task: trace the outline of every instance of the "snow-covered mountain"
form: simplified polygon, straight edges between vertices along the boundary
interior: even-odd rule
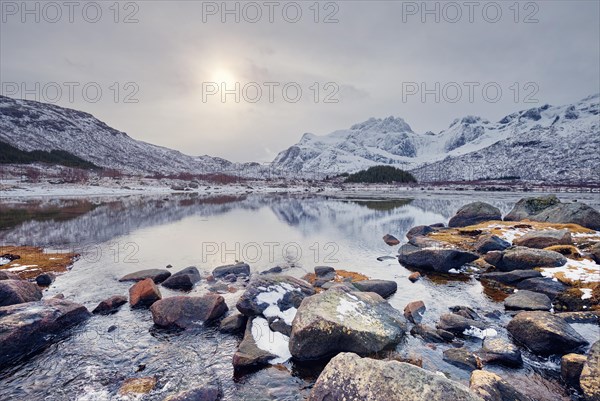
[[[241,165],[219,158],[207,156],[189,156],[178,151],[136,140],[124,133],[110,127],[90,114],[49,104],[0,96],[0,140],[24,151],[41,150],[45,151],[56,150],[64,150],[100,167],[114,169],[133,174],[162,174],[167,175],[183,173],[201,174],[216,172],[232,172],[252,169],[253,165]]]
[[[600,121],[599,107],[600,95],[593,95],[575,104],[556,107],[547,105],[510,114],[497,122],[491,122],[480,117],[470,116],[455,120],[448,128],[438,133],[415,133],[403,119],[391,117],[380,119],[372,118],[349,129],[336,131],[324,136],[305,134],[297,144],[280,153],[272,163],[279,168],[307,174],[311,173],[336,174],[356,171],[376,165],[389,164],[412,171],[420,181],[463,180],[509,177],[519,177],[526,180],[599,182],[600,170]]]

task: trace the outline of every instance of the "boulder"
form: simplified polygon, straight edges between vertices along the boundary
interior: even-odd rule
[[[393,361],[386,361],[360,357],[352,353],[341,353],[333,358],[327,365],[320,375],[313,388],[309,397],[309,401],[357,400],[366,401],[420,401],[424,400],[433,401],[482,401],[460,383],[446,379],[444,376],[433,373],[408,363]]]
[[[198,387],[187,390],[171,396],[167,397],[164,401],[215,401],[219,400],[221,396],[221,392],[219,387],[215,385],[205,385],[207,386]]]
[[[552,307],[551,299],[545,294],[524,290],[520,290],[512,294],[504,300],[504,305],[507,310],[545,311],[549,311]]]
[[[270,332],[267,321],[259,317],[249,318],[245,332],[244,337],[233,357],[233,365],[235,369],[243,369],[259,367],[267,365],[273,362],[283,362],[288,358],[279,356],[276,350],[281,351],[278,353],[290,353],[287,349],[287,338],[279,333]],[[286,349],[280,349],[283,345]]]
[[[220,332],[234,334],[243,331],[246,326],[248,320],[246,316],[240,313],[234,313],[231,315],[226,317],[221,321],[219,329]]]
[[[437,343],[452,342],[455,337],[451,332],[440,329],[436,329],[426,325],[422,324],[415,324],[411,329],[410,333],[414,336],[419,336],[427,342]]]
[[[452,269],[457,269],[468,263],[472,262],[480,257],[477,255],[466,251],[455,249],[431,248],[420,248],[410,244],[406,244],[400,247],[398,258],[399,262],[405,266],[413,268],[446,273]]]
[[[9,279],[9,280],[0,280],[0,306],[5,306],[29,302],[37,301],[42,298],[42,293],[38,285],[24,280],[15,280]]]
[[[509,272],[495,272],[482,274],[480,277],[482,279],[496,281],[509,285],[514,285],[524,280],[532,278],[541,278],[542,274],[535,270],[514,270]]]
[[[477,224],[483,222],[497,220],[501,220],[502,216],[499,209],[487,203],[481,202],[473,202],[462,207],[458,210],[455,216],[451,218],[448,224],[449,227],[463,227]]]
[[[517,283],[517,288],[520,290],[526,290],[545,294],[552,299],[553,299],[559,294],[566,290],[568,287],[562,283],[554,280],[550,278],[545,278],[535,278],[527,279]]]
[[[279,266],[275,266],[275,267],[269,269],[262,272],[260,273],[263,274],[269,274],[280,273],[284,270]]]
[[[493,235],[483,235],[477,241],[474,246],[477,252],[481,254],[487,253],[491,251],[502,251],[506,249],[511,246],[511,244],[497,236]]]
[[[485,325],[481,322],[476,321],[453,313],[450,313],[441,315],[439,323],[436,326],[436,328],[450,332],[456,335],[464,335],[465,331],[470,330],[474,328],[481,330],[485,330]]]
[[[223,297],[216,294],[207,294],[201,297],[193,297],[181,296],[166,298],[156,302],[150,307],[154,324],[160,327],[175,327],[185,329],[201,325],[205,322],[213,320],[218,318],[227,312],[228,308]]]
[[[589,254],[596,263],[600,264],[600,242],[597,242],[589,248],[588,251]],[[2,279],[0,276],[0,280]]]
[[[426,307],[423,301],[415,301],[408,303],[404,309],[404,315],[406,319],[413,323],[420,323],[422,320],[422,315],[426,312]]]
[[[6,366],[9,362],[36,351],[56,340],[56,336],[68,329],[84,321],[90,317],[89,311],[83,306],[67,300],[53,298],[42,301],[24,303],[0,307],[0,366]]]
[[[595,230],[600,230],[600,213],[591,207],[582,202],[566,203],[561,203],[554,195],[535,198],[525,198],[520,200],[509,214],[505,218],[506,221],[519,221],[525,219],[533,221],[566,224],[577,224]]]
[[[250,276],[250,266],[246,263],[239,262],[235,264],[220,266],[213,270],[212,274],[214,278],[219,278],[224,277],[230,274],[233,274],[237,276],[242,275]]]
[[[127,302],[127,297],[118,295],[117,296],[113,296],[107,299],[100,302],[92,312],[94,314],[107,315],[112,314],[117,312],[119,308]]]
[[[161,294],[159,290],[156,286],[151,278],[146,279],[141,281],[132,286],[129,290],[129,300],[131,307],[135,308],[138,307],[147,307],[151,305],[158,300],[162,298]]]
[[[378,352],[388,347],[398,344],[405,334],[406,328],[402,315],[380,296],[371,292],[347,292],[340,288],[333,288],[326,291],[304,299],[293,321],[289,347],[292,355],[296,358],[302,360],[318,359],[335,353],[348,351],[363,354]]]
[[[485,401],[536,401],[531,398],[523,394],[517,390],[505,380],[499,376],[491,372],[480,370],[476,370],[472,372],[470,380],[470,387],[474,394],[475,394]]]
[[[520,367],[523,363],[522,356],[520,351],[517,346],[498,337],[489,337],[484,339],[482,348],[477,354],[485,364],[499,364],[511,367]]]
[[[384,241],[387,245],[392,246],[398,245],[400,242],[397,238],[389,234],[386,234],[383,238]]]
[[[468,319],[477,320],[481,320],[481,318],[475,310],[467,306],[459,305],[455,306],[453,306],[448,308],[451,312],[460,316],[464,317]]]
[[[530,349],[533,352],[542,355],[560,354],[561,355],[577,351],[582,347],[589,343],[567,323],[562,319],[548,312],[536,311],[526,311],[518,314],[509,322],[507,329],[514,340]]]
[[[597,379],[600,377],[600,341],[596,341],[592,346],[586,361],[583,367],[580,378],[580,385],[586,401],[600,401],[600,380]]]
[[[37,276],[35,280],[38,286],[41,286],[46,287],[51,285],[54,281],[56,277],[54,274],[49,272],[50,273],[43,273]]]
[[[443,360],[449,363],[462,369],[469,370],[482,369],[482,363],[479,357],[474,353],[466,348],[451,348],[443,351]]]
[[[520,221],[525,219],[529,219],[533,216],[552,206],[559,204],[560,200],[554,195],[547,195],[547,196],[523,198],[517,202],[513,208],[504,218],[505,221]]]
[[[1,270],[0,271],[0,281],[5,280],[21,280],[21,279],[18,275],[7,271]]]
[[[412,228],[407,232],[406,236],[408,240],[410,240],[414,237],[421,236],[425,236],[430,233],[434,231],[435,231],[433,227],[427,226],[421,225],[423,226],[417,226]]]
[[[331,277],[331,278],[335,277],[335,270],[333,267],[327,266],[316,266],[314,269],[315,275],[320,278],[327,277]]]
[[[531,231],[513,241],[514,245],[540,249],[558,245],[573,245],[573,242],[570,231],[566,230],[553,230]]]
[[[363,281],[359,281],[352,283],[354,287],[361,291],[366,292],[374,292],[385,298],[389,297],[397,291],[397,284],[395,281],[383,280],[365,280]]]
[[[188,291],[192,289],[195,283],[199,282],[201,278],[200,274],[197,268],[193,266],[184,269],[174,274],[166,279],[162,284],[164,287],[177,290],[181,290]]]
[[[568,384],[574,387],[579,387],[580,376],[587,359],[588,358],[584,355],[572,353],[562,356],[561,361],[561,378]]]
[[[500,271],[527,270],[539,267],[560,267],[567,263],[566,257],[557,252],[546,250],[528,248],[515,246],[507,249],[500,255],[494,252],[490,252],[484,257],[485,261],[493,265]]]
[[[159,284],[163,282],[172,275],[169,271],[161,269],[147,269],[128,274],[119,279],[120,282],[134,281],[136,282],[151,278],[155,284]]]

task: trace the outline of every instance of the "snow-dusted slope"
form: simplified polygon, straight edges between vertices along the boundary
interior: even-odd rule
[[[473,115],[457,119],[446,129],[437,134],[429,132],[422,134],[415,133],[405,121],[399,118],[370,119],[347,130],[340,130],[324,136],[305,134],[299,143],[280,153],[273,162],[276,167],[304,173],[317,173],[331,174],[357,171],[373,165],[390,164],[413,171],[422,180],[454,180],[492,178],[516,176],[526,179],[553,181],[598,181],[598,169],[600,165],[599,95],[594,95],[572,105],[553,107],[548,105],[514,113],[494,123]]]

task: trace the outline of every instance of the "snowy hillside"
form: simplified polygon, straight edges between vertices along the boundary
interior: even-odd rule
[[[447,129],[436,134],[429,132],[423,134],[415,133],[405,121],[399,118],[370,119],[363,123],[323,136],[305,134],[299,143],[280,153],[273,162],[275,166],[303,173],[319,172],[329,174],[357,171],[373,165],[390,164],[413,171],[421,181],[478,179],[514,176],[524,179],[552,181],[598,181],[600,162],[600,124],[599,105],[600,95],[594,95],[572,105],[557,107],[547,105],[511,114],[496,122],[491,122],[480,117],[470,116],[455,120]]]

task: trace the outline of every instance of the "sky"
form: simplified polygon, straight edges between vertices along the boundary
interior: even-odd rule
[[[89,112],[107,124],[137,139],[196,155],[212,155],[235,161],[271,162],[279,152],[296,143],[306,131],[320,136],[371,118],[401,117],[418,133],[443,131],[457,118],[475,114],[495,121],[513,112],[534,107],[572,103],[600,91],[600,1],[458,1],[454,2],[368,1],[274,1],[238,2],[168,1],[28,2],[0,1],[0,79],[2,95],[46,102]]]

